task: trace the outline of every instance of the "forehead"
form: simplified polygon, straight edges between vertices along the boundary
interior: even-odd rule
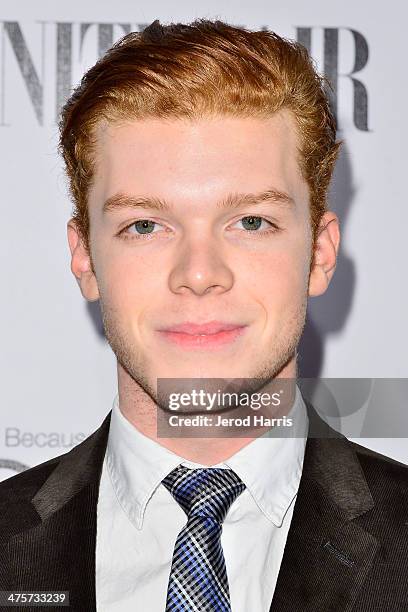
[[[96,131],[95,172],[92,190],[98,200],[109,198],[118,192],[141,195],[154,195],[176,200],[193,200],[199,198],[201,202],[209,201],[216,196],[221,197],[232,189],[239,192],[257,191],[271,187],[287,193],[294,199],[304,198],[308,190],[299,170],[298,134],[293,116],[287,111],[281,111],[268,118],[258,118],[219,116],[194,120],[176,119],[143,119],[99,125]]]

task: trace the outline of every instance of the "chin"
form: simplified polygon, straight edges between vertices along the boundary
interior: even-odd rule
[[[230,378],[247,377],[249,369],[246,374],[245,374],[242,368],[226,367],[222,367],[215,364],[205,365],[201,366],[193,365],[191,367],[175,368],[168,369],[168,366],[160,370],[157,370],[156,378],[177,378],[181,379],[204,378]]]

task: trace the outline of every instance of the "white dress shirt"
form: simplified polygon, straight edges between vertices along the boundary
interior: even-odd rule
[[[102,471],[97,511],[96,576],[96,599],[98,612],[128,612],[132,611],[165,612],[167,589],[175,542],[187,519],[186,514],[160,481],[179,464],[192,468],[209,467],[186,460],[141,433],[125,417],[120,410],[117,394],[113,404],[107,448]],[[232,468],[247,487],[232,504],[224,521],[221,538],[229,584],[232,612],[268,612],[270,607],[282,559],[302,470],[308,422],[305,404],[297,386],[296,397],[289,415],[295,423],[291,437],[268,437],[267,434],[255,439],[228,459],[211,467]]]

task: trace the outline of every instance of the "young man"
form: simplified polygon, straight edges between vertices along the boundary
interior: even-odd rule
[[[106,336],[118,360],[118,393],[112,409],[96,433],[69,452],[1,483],[0,540],[1,548],[0,589],[18,591],[68,591],[71,610],[80,611],[180,610],[184,611],[365,612],[408,610],[406,567],[408,561],[407,470],[403,465],[353,444],[324,425],[296,387],[287,410],[296,420],[296,436],[233,436],[202,437],[158,436],[157,416],[167,411],[158,394],[158,379],[296,380],[296,349],[304,326],[308,296],[322,295],[333,276],[339,242],[338,218],[327,208],[326,195],[338,150],[335,127],[322,84],[304,48],[271,32],[251,32],[219,22],[199,21],[162,27],[157,20],[143,32],[126,35],[87,74],[62,110],[61,144],[76,210],[67,227],[72,271],[86,300],[100,300]]]

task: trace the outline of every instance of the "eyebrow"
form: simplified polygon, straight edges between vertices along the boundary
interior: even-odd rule
[[[279,205],[291,208],[295,206],[294,200],[288,194],[273,188],[259,193],[233,193],[217,203],[216,207],[223,210],[234,209],[244,205],[255,205],[267,202],[273,202]],[[134,209],[151,209],[159,211],[171,211],[172,207],[170,203],[163,199],[156,197],[134,196],[128,195],[120,192],[106,199],[103,206],[103,214],[127,208]]]

